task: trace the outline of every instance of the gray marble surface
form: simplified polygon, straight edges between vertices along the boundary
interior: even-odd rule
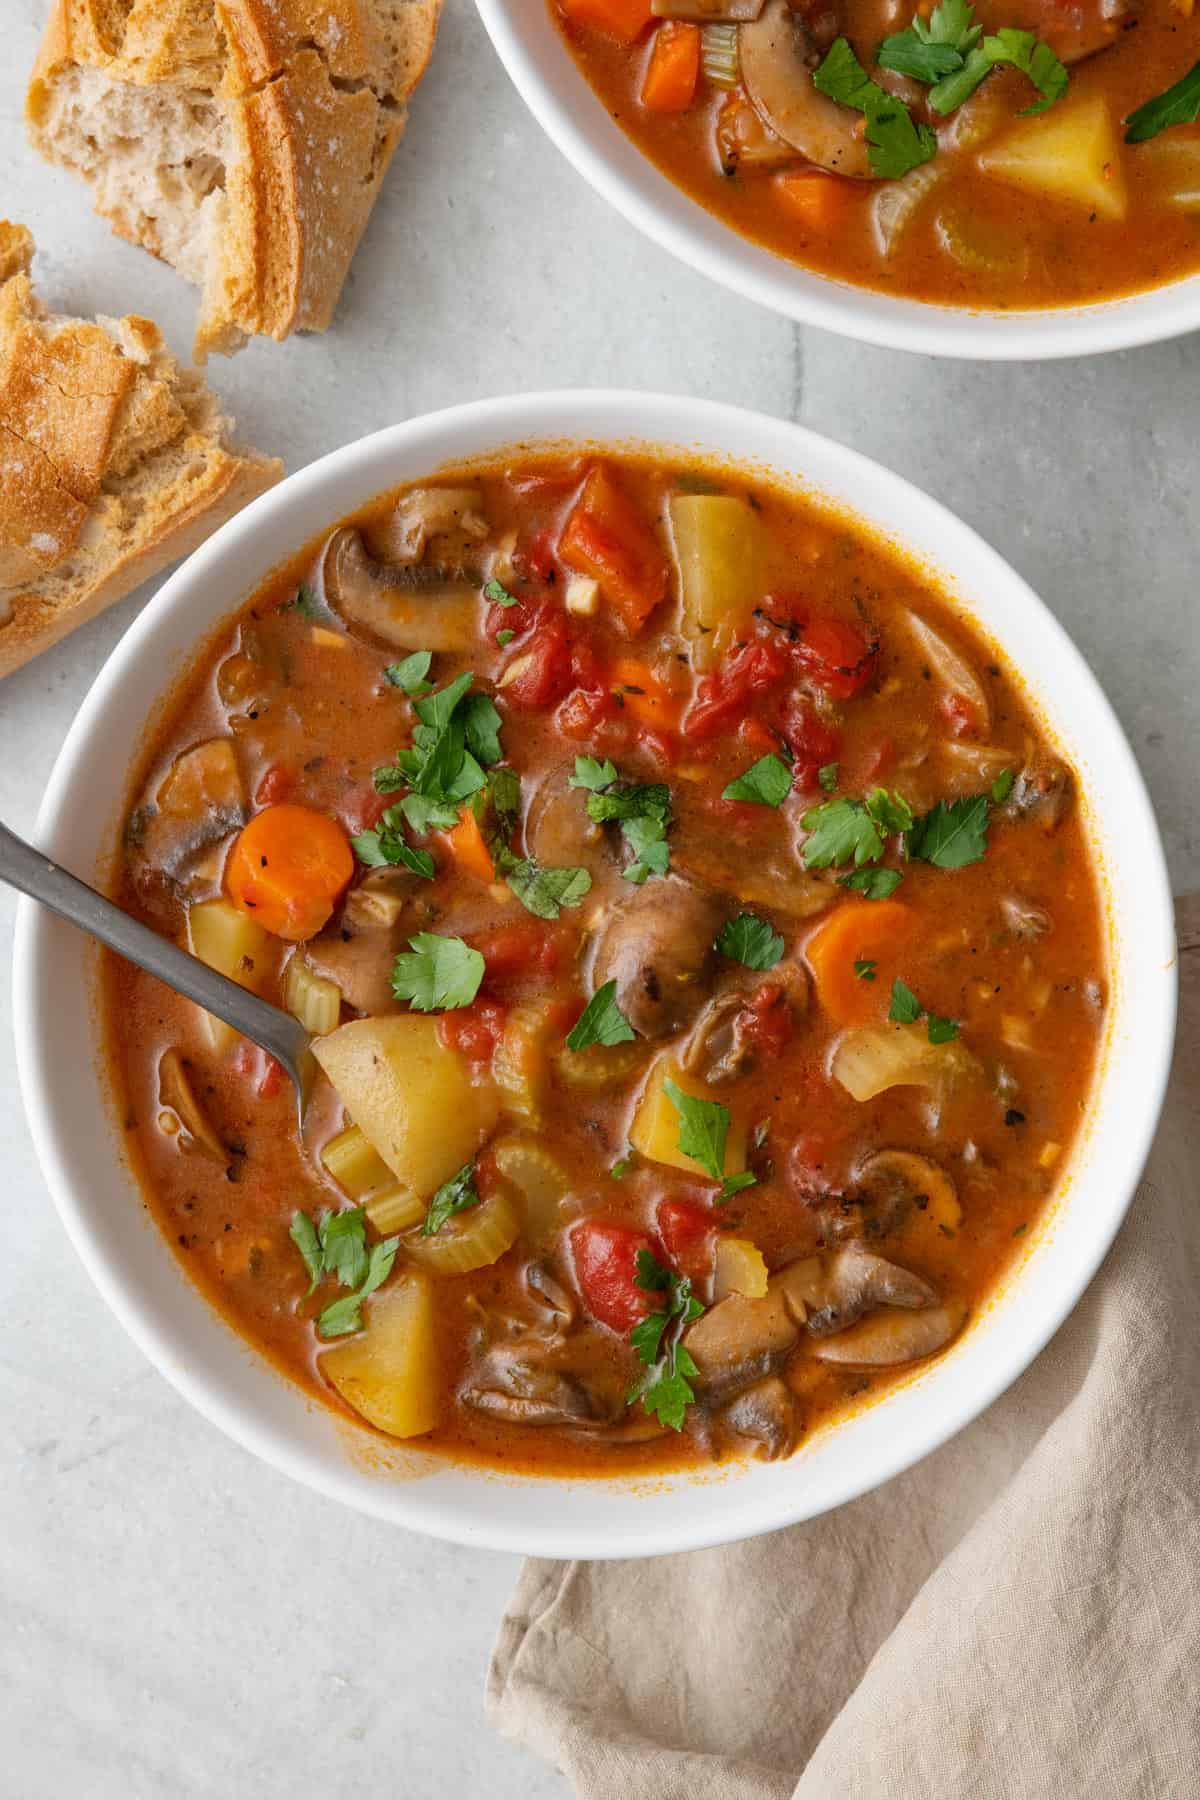
[[[457,399],[558,384],[624,384],[711,395],[795,417],[900,469],[959,511],[1019,567],[1065,622],[1112,696],[1150,783],[1179,891],[1200,879],[1195,739],[1200,719],[1200,639],[1195,614],[1200,547],[1196,444],[1200,338],[1087,363],[977,368],[868,350],[782,322],[707,285],[638,237],[586,190],[529,118],[493,56],[468,0],[448,0],[439,49],[330,335],[281,347],[260,344],[209,371],[249,438],[297,466],[369,429]],[[348,1514],[259,1465],[191,1413],[126,1340],[72,1255],[44,1192],[16,1095],[6,967],[0,977],[0,1182],[6,1231],[0,1266],[0,1729],[5,1747],[0,1792],[24,1800],[107,1800],[467,1795],[544,1800],[567,1792],[561,1778],[494,1738],[482,1715],[481,1686],[490,1642],[516,1568],[513,1559],[442,1547]],[[73,181],[37,164],[24,143],[20,107],[46,0],[7,0],[0,92],[0,211],[30,222],[40,241],[39,285],[56,308],[152,314],[181,352],[190,344],[194,296],[165,269],[109,237]],[[0,817],[30,829],[51,763],[80,698],[147,592],[141,593],[0,687]],[[0,893],[0,943],[11,939],[12,903]]]

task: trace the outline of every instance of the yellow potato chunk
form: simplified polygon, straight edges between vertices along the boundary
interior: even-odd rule
[[[1123,219],[1127,209],[1127,196],[1120,160],[1120,151],[1107,102],[1098,93],[1076,102],[1061,103],[1043,115],[1023,120],[1008,133],[978,155],[979,168],[1008,184],[1033,192],[1070,200],[1108,219]]]
[[[762,555],[761,532],[756,516],[743,498],[718,495],[675,495],[669,507],[680,586],[683,628],[693,644],[693,664],[701,673],[715,667],[739,631],[748,626],[753,607],[758,603]]]
[[[495,1085],[489,1080],[476,1083],[460,1054],[439,1040],[436,1018],[415,1014],[353,1020],[313,1044],[313,1052],[359,1130],[392,1171],[402,1192],[428,1197],[474,1155],[496,1124],[499,1108]]]
[[[638,1152],[650,1160],[712,1179],[711,1174],[679,1149],[680,1119],[675,1106],[665,1091],[665,1082],[672,1079],[682,1092],[698,1099],[715,1099],[703,1082],[683,1072],[671,1056],[662,1056],[652,1066],[637,1106],[629,1133],[629,1141]],[[742,1172],[746,1167],[747,1123],[732,1114],[726,1143],[724,1173],[728,1175]]]
[[[272,938],[264,928],[223,897],[192,904],[187,916],[190,951],[202,962],[252,992],[260,992],[274,961]],[[223,1056],[235,1045],[239,1035],[231,1026],[205,1012],[203,1016],[209,1041],[215,1053]]]
[[[410,1438],[430,1431],[438,1423],[436,1350],[432,1283],[422,1272],[413,1271],[370,1301],[365,1331],[321,1355],[318,1362],[322,1374],[352,1408],[380,1430],[395,1438]]]
[[[716,1245],[714,1275],[714,1300],[720,1300],[735,1292],[749,1299],[760,1299],[768,1293],[768,1269],[761,1251],[751,1240],[734,1237],[720,1237]]]

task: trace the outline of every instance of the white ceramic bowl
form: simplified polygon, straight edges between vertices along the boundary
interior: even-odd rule
[[[411,420],[335,452],[263,496],[187,560],[140,615],[95,681],[54,767],[36,833],[39,844],[61,863],[87,877],[113,853],[130,764],[146,720],[200,642],[277,563],[321,528],[390,486],[515,441],[567,439],[643,443],[771,468],[860,514],[932,566],[1027,676],[1031,696],[1082,778],[1087,815],[1111,906],[1111,1002],[1108,1050],[1086,1133],[1052,1222],[1032,1238],[1020,1270],[953,1349],[913,1381],[780,1464],[745,1463],[712,1476],[600,1483],[502,1477],[448,1464],[414,1450],[387,1453],[374,1438],[313,1403],[243,1344],[193,1288],[142,1203],[123,1159],[106,1084],[98,1078],[93,949],[66,925],[22,901],[15,940],[15,1024],[22,1088],[41,1162],[66,1228],[105,1298],[147,1355],[203,1413],[249,1449],[319,1490],[380,1517],[461,1542],[545,1554],[596,1557],[675,1551],[767,1531],[837,1506],[910,1465],[972,1419],[1024,1369],[1062,1321],[1095,1271],[1126,1210],[1151,1139],[1167,1075],[1175,1006],[1172,915],[1161,845],[1139,773],[1112,711],[1081,657],[1037,598],[990,548],[931,499],[857,454],[780,421],[723,406],[642,394],[583,391],[487,401]]]
[[[1017,312],[946,307],[871,291],[804,269],[739,235],[668,180],[615,123],[576,65],[543,0],[476,0],[480,16],[516,88],[550,137],[584,178],[635,226],[686,263],[737,293],[794,319],[880,346],[976,360],[1037,359],[1086,355],[1165,340],[1200,327],[1200,275],[1146,293],[1093,305]]]

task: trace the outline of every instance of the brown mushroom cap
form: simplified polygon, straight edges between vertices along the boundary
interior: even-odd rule
[[[324,599],[351,632],[392,649],[466,653],[476,645],[480,610],[479,585],[464,571],[450,571],[436,565],[380,562],[370,556],[360,531],[346,526],[333,533],[322,561]]]
[[[874,179],[860,115],[817,91],[811,75],[820,58],[805,18],[782,0],[769,0],[758,20],[739,27],[739,61],[742,80],[750,99],[767,126],[810,161],[836,174],[857,179]]]

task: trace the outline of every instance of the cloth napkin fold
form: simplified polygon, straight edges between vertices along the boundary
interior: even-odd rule
[[[1176,903],[1182,985],[1179,1036],[1167,1105],[1142,1186],[1104,1268],[1051,1344],[1014,1388],[948,1445],[878,1491],[810,1523],[722,1549],[630,1563],[528,1562],[501,1628],[488,1679],[487,1707],[502,1732],[557,1765],[589,1800],[1030,1800],[1185,1800],[1200,1793],[1200,1017],[1200,894]]]

